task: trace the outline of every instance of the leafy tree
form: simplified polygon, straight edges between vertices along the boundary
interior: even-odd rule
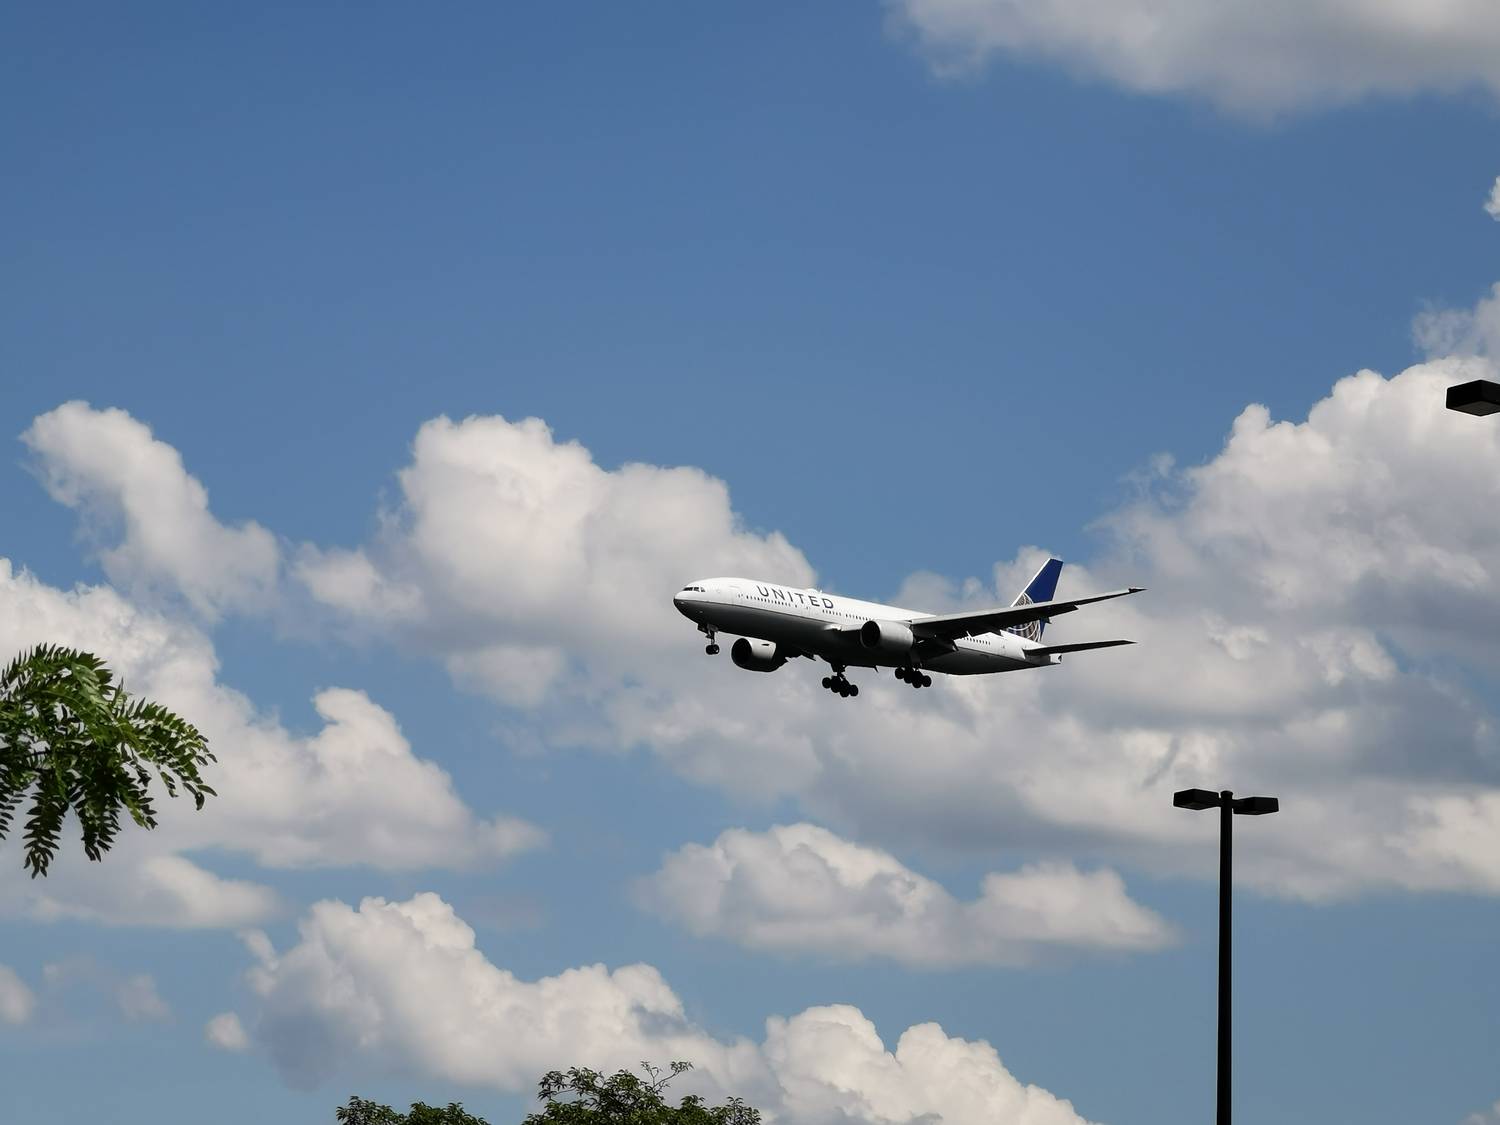
[[[567,1072],[551,1071],[539,1083],[539,1098],[547,1102],[542,1111],[528,1115],[522,1125],[760,1125],[760,1113],[737,1097],[720,1106],[706,1106],[700,1096],[688,1095],[675,1108],[667,1103],[662,1092],[673,1078],[692,1067],[690,1063],[672,1061],[669,1074],[643,1061],[646,1080],[622,1070],[607,1078],[588,1068],[571,1068]],[[415,1102],[408,1114],[353,1096],[347,1105],[336,1110],[339,1125],[489,1125],[454,1102],[442,1109]]]
[[[489,1125],[486,1121],[465,1111],[459,1103],[451,1103],[445,1107],[435,1107],[419,1102],[413,1104],[409,1113],[404,1114],[387,1106],[356,1097],[351,1097],[347,1106],[336,1109],[337,1121],[343,1125]]]
[[[34,877],[45,874],[55,855],[64,818],[70,810],[79,820],[84,850],[89,859],[98,861],[114,842],[120,827],[122,808],[141,828],[152,829],[157,823],[149,787],[153,772],[174,798],[179,787],[191,794],[198,809],[214,790],[202,781],[199,770],[214,758],[197,728],[159,704],[130,697],[100,658],[85,652],[43,644],[19,656],[0,673],[0,842],[8,835],[17,806],[30,795],[25,825],[24,863]]]
[[[565,1073],[552,1070],[539,1083],[539,1098],[547,1102],[542,1111],[528,1115],[523,1125],[760,1125],[760,1113],[736,1097],[719,1106],[707,1106],[698,1095],[687,1095],[676,1108],[667,1103],[662,1091],[675,1076],[692,1068],[690,1063],[674,1060],[667,1075],[644,1061],[642,1067],[648,1077],[644,1080],[623,1069],[606,1079],[588,1068],[571,1068]],[[568,1100],[559,1100],[560,1095],[569,1095]]]

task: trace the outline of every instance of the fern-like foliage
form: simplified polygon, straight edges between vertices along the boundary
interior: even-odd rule
[[[161,705],[130,697],[100,658],[85,652],[43,644],[17,657],[0,674],[0,842],[8,837],[19,807],[29,800],[24,829],[24,863],[33,878],[46,872],[57,851],[65,817],[70,810],[78,820],[87,858],[98,861],[114,842],[121,827],[122,810],[142,829],[157,826],[149,783],[156,776],[170,797],[182,790],[191,795],[198,809],[214,791],[203,781],[199,770],[214,758],[198,729]]]

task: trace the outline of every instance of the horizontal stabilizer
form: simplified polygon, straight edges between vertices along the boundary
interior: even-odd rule
[[[1074,643],[1033,648],[1027,649],[1027,654],[1043,655],[1048,656],[1073,652],[1132,644],[1137,642],[1124,639],[1115,639],[1100,641]]]

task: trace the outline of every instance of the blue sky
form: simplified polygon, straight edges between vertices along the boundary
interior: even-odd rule
[[[789,1120],[904,1120],[926,1111],[1030,1124],[1200,1121],[1212,1099],[1213,829],[1167,807],[1174,784],[1278,791],[1285,813],[1241,828],[1237,1051],[1240,1113],[1280,1121],[1463,1122],[1500,1099],[1492,960],[1500,783],[1493,723],[1493,506],[1500,431],[1441,411],[1441,386],[1492,370],[1496,228],[1482,207],[1496,180],[1492,15],[1408,27],[1341,7],[1318,38],[1290,16],[1216,2],[1201,21],[1170,5],[1142,42],[1098,12],[1082,35],[1058,1],[1018,28],[1007,5],[909,4],[702,8],[662,4],[319,8],[73,5],[17,14],[1,48],[8,145],[1,406],[13,439],[4,486],[7,645],[66,633],[203,723],[227,769],[223,801],[93,870],[63,864],[41,889],[10,871],[0,948],[22,1002],[0,1007],[0,1069],[21,1121],[189,1121],[328,1120],[350,1091],[394,1101],[459,1099],[496,1121],[519,1119],[540,1065],[621,1062],[581,1032],[537,1035],[522,1000],[476,1002],[501,969],[525,983],[588,965],[650,964],[683,1007],[603,1037],[624,1052],[698,1047],[704,1090],[744,1089]],[[1041,551],[1067,558],[1063,592],[1140,581],[1151,592],[1069,631],[1128,629],[1144,644],[1047,673],[896,695],[888,684],[840,708],[795,666],[762,678],[707,659],[668,597],[691,577],[741,572],[928,607],[1009,598]],[[914,1056],[893,1057],[858,1109],[790,1078],[766,1019],[787,1019],[796,1057],[829,1084],[861,1071],[853,1008],[891,1051],[907,1027],[941,1024],[935,1059],[987,1040],[1003,1074],[1073,1105],[944,1102]],[[777,826],[809,826],[798,852],[837,872],[869,864],[938,896],[919,938],[882,915],[841,938],[838,900],[777,930],[810,894]],[[704,887],[694,844],[741,873],[718,915],[665,886],[670,855]],[[969,910],[987,874],[1024,872],[1036,918],[1001,893],[989,922]],[[407,1009],[412,981],[479,1039],[452,1045]],[[564,1004],[587,1027],[633,986],[588,978]],[[446,910],[477,934],[473,957],[432,953]],[[232,1011],[244,1042],[210,1044],[205,1024]],[[1446,339],[1412,325],[1448,309]]]

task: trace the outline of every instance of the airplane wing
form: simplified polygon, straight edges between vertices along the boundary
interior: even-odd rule
[[[1085,598],[1021,604],[1008,607],[917,618],[907,623],[917,637],[932,639],[951,639],[995,631],[1072,612],[1082,606],[1139,592],[1145,588],[1132,587]]]

